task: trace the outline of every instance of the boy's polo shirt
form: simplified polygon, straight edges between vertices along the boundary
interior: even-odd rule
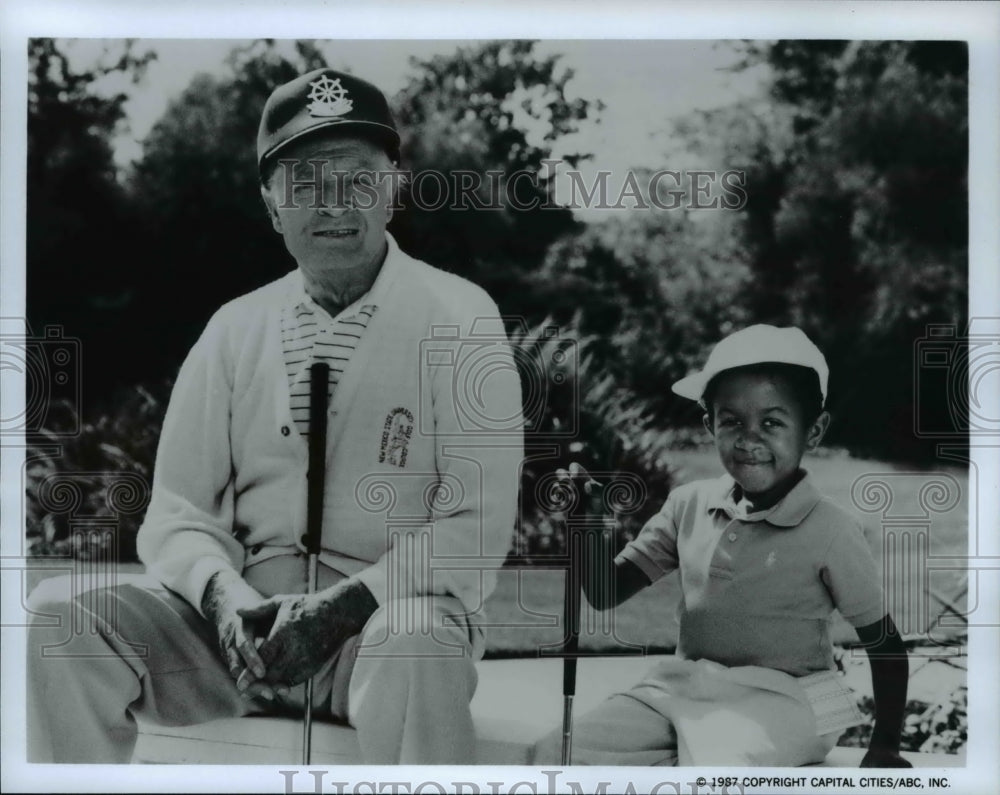
[[[855,517],[818,492],[807,474],[782,501],[766,511],[748,514],[733,500],[734,481],[728,475],[716,480],[697,481],[675,489],[662,508],[618,557],[634,563],[653,581],[678,568],[682,595],[678,610],[680,630],[677,655],[689,659],[710,659],[729,666],[756,665],[782,670],[797,676],[834,667],[829,627],[834,608],[856,627],[879,621],[886,613],[881,574]]]

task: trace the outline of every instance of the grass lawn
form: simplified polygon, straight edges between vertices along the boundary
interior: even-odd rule
[[[882,462],[862,460],[843,455],[826,454],[807,458],[805,463],[821,491],[855,513],[863,523],[868,538],[885,573],[891,612],[905,637],[945,641],[955,628],[931,625],[943,608],[934,594],[955,599],[960,609],[964,608],[964,572],[933,569],[933,556],[967,554],[968,471],[960,466],[943,465],[921,472]],[[488,657],[536,656],[562,640],[563,572],[548,570],[508,570],[501,571],[497,588],[486,605],[488,625]],[[673,651],[678,627],[674,617],[678,596],[677,575],[669,575],[612,612],[598,613],[584,603],[580,648],[604,652],[621,652],[643,647],[649,652]],[[713,449],[676,452],[676,484],[723,473]],[[890,502],[877,512],[864,512],[852,499],[852,487],[860,478],[862,483],[884,483]],[[835,643],[853,642],[856,638],[852,629],[836,615],[833,630]],[[943,482],[951,491],[959,490],[958,500],[937,498],[932,483]],[[875,485],[872,490],[872,500],[882,487]],[[944,510],[929,513],[925,506]]]

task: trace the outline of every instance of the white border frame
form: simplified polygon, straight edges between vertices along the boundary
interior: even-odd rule
[[[1000,44],[1000,7],[997,3],[937,2],[653,2],[577,3],[549,0],[542,4],[494,1],[477,5],[458,2],[370,3],[362,7],[320,2],[261,2],[257,0],[209,0],[147,4],[103,0],[6,0],[0,10],[1,91],[2,95],[0,181],[0,317],[24,317],[25,174],[27,39],[34,36],[116,38],[475,38],[762,38],[964,39],[970,43],[970,317],[999,315],[995,300],[1000,293],[1000,131]],[[24,651],[23,632],[3,628],[2,790],[102,792],[121,791],[284,791],[284,779],[275,768],[223,767],[26,766],[15,761],[24,758],[23,691],[18,686]],[[1000,506],[995,485],[1000,479],[1000,447],[973,447],[973,461],[981,477],[975,517],[978,549],[969,567],[982,569],[975,626],[969,632],[969,681],[977,696],[969,704],[968,768],[944,770],[955,793],[994,793],[1000,779],[1000,760],[994,739],[999,736],[1000,588],[1000,534],[997,527]],[[405,781],[477,782],[484,793],[492,791],[488,782],[506,782],[498,791],[508,793],[516,782],[533,782],[537,791],[548,792],[551,780],[533,768],[357,768],[341,769],[326,779],[378,782]],[[601,781],[632,782],[638,791],[666,781],[678,781],[681,792],[709,792],[691,783],[707,771],[696,769],[575,769],[557,779],[563,792],[567,781],[579,781],[586,791]],[[21,452],[8,446],[0,460],[3,504],[19,504]],[[13,540],[20,550],[21,520],[4,510],[0,539],[5,554]],[[4,584],[4,616],[18,605],[19,595],[9,593],[10,577]],[[8,386],[1,398],[9,408],[22,398]],[[300,774],[295,785],[306,792],[313,777]],[[819,792],[805,787],[781,792]],[[838,793],[872,790],[837,788]],[[514,791],[533,792],[526,783]]]

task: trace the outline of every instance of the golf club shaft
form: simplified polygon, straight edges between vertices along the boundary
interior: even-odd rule
[[[314,680],[311,676],[305,683],[305,707],[303,729],[303,765],[311,764],[312,715]],[[309,553],[308,558],[307,589],[310,594],[315,593],[317,589],[318,569],[318,555],[314,553]]]
[[[574,695],[566,695],[564,699],[561,763],[561,764],[567,766],[571,764],[572,746],[572,725],[573,705]]]
[[[581,597],[583,570],[582,538],[576,521],[585,498],[583,482],[573,479],[576,499],[567,517],[566,545],[569,560],[565,579],[564,612],[568,633],[563,653],[563,685],[564,707],[563,715],[562,764],[569,765],[571,761],[572,745],[572,712],[576,686],[580,625]]]
[[[307,528],[303,541],[307,554],[307,593],[312,594],[318,590],[318,559],[321,547],[324,487],[326,476],[327,410],[329,384],[329,366],[321,361],[310,365],[310,412],[308,449],[309,453],[307,495]],[[312,713],[314,680],[310,678],[306,683],[303,730],[303,765],[311,764]]]

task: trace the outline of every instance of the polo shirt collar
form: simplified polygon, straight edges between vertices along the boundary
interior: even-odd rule
[[[392,235],[386,232],[387,249],[386,256],[375,280],[368,291],[339,313],[340,316],[349,310],[355,310],[366,304],[378,305],[396,276],[402,263],[402,253]],[[297,267],[287,275],[286,304],[295,310],[301,307],[315,308],[319,306],[306,292],[302,269]]]
[[[732,519],[748,522],[764,521],[777,527],[790,528],[799,525],[823,497],[813,483],[808,471],[785,497],[771,508],[756,512],[749,513],[741,506],[737,504],[734,498],[735,482],[728,474],[718,479],[717,486],[709,495],[706,507],[707,511],[722,510]]]

